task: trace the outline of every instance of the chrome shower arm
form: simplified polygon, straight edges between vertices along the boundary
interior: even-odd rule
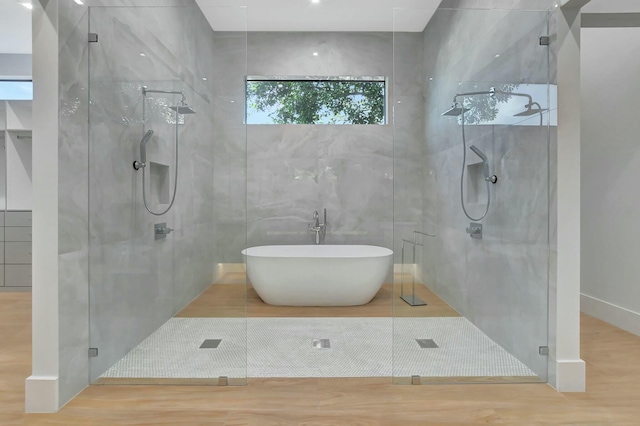
[[[515,96],[526,97],[529,101],[528,107],[533,104],[533,99],[529,94],[513,92],[509,92],[498,90],[492,88],[487,91],[469,92],[456,94],[453,99],[454,104],[459,97],[477,96],[484,95],[490,95],[492,96],[496,94],[508,95]]]
[[[171,91],[165,90],[149,89],[145,86],[143,86],[142,89],[143,95],[145,95],[148,93],[155,93],[166,94],[181,95],[183,103],[185,100],[186,102],[186,97],[184,91]]]
[[[457,102],[457,99],[460,97],[476,96],[483,95],[490,95],[495,93],[495,91],[481,91],[477,92],[473,92],[459,93],[454,96],[453,101],[453,102]]]

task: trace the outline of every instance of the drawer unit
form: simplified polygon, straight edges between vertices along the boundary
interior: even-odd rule
[[[32,285],[31,269],[31,265],[5,265],[5,269],[4,278],[5,287],[27,287]]]
[[[6,211],[4,221],[4,226],[32,227],[32,213],[25,211]]]
[[[32,215],[31,211],[0,211],[0,288],[11,291],[10,288],[28,287],[32,286]]]
[[[28,242],[32,241],[32,227],[5,227],[0,229],[4,229],[4,241],[11,242]]]
[[[5,264],[31,264],[32,259],[31,248],[31,242],[4,242],[4,254]]]

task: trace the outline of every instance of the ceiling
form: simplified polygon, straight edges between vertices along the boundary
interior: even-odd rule
[[[31,42],[32,38],[31,29],[31,11],[14,0],[0,0],[0,53],[25,54],[30,54],[32,50]]]
[[[195,0],[215,31],[387,31],[422,32],[442,0],[321,0],[316,4],[309,0],[225,0]]]

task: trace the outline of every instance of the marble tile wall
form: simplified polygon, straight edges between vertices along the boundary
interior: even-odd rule
[[[193,1],[152,1],[154,7],[92,7],[89,11],[86,6],[144,6],[139,2],[117,1],[94,1],[82,8],[72,1],[61,2],[59,13],[60,61],[60,138],[59,250],[60,336],[60,400],[64,403],[146,337],[213,281],[213,136],[212,113],[213,79],[202,80],[213,74],[214,56],[203,52],[213,52],[213,32]],[[139,142],[143,133],[141,85],[168,90],[185,90],[188,103],[197,111],[197,115],[187,115],[180,127],[179,187],[174,208],[166,215],[158,218],[147,213],[142,203],[140,172],[135,172],[130,163],[139,156]],[[166,108],[149,109],[147,129],[152,128],[155,134],[148,151],[148,160],[170,165],[171,183],[173,179],[173,124]],[[165,241],[154,242],[153,223],[165,222],[176,231]],[[88,346],[99,347],[100,355],[89,363],[87,351]],[[99,34],[99,42],[89,45],[86,41],[88,29]],[[179,98],[156,98],[158,103],[175,104]],[[167,206],[151,204],[154,209]],[[87,103],[91,91],[91,109]]]
[[[247,41],[242,35],[230,33],[215,33],[216,54],[234,57],[234,53],[247,47],[247,64],[238,59],[219,62],[218,76],[228,82],[215,99],[216,167],[215,209],[219,226],[229,230],[217,236],[216,258],[223,262],[241,262],[240,250],[246,246],[274,244],[310,244],[313,236],[306,230],[314,212],[327,208],[327,244],[369,244],[393,247],[394,160],[393,129],[392,125],[242,125],[244,93],[243,75],[321,76],[326,75],[372,75],[389,77],[389,103],[398,95],[405,101],[406,113],[399,114],[404,118],[402,135],[414,135],[410,155],[420,148],[416,138],[422,133],[420,75],[422,38],[420,34],[401,35],[407,40],[399,54],[402,66],[396,72],[404,75],[402,84],[392,84],[394,44],[393,35],[389,33],[274,33],[250,32]],[[244,170],[246,170],[246,207],[242,203]],[[247,220],[247,241],[242,240],[245,216]],[[417,222],[421,215],[419,207],[410,217]]]
[[[537,373],[546,378],[548,360],[538,354],[538,347],[547,345],[547,320],[549,253],[549,182],[550,142],[548,126],[466,126],[467,147],[474,143],[488,155],[492,170],[499,178],[498,184],[492,187],[492,203],[488,216],[483,220],[484,240],[472,240],[465,231],[470,222],[464,215],[460,206],[460,178],[462,155],[461,127],[456,119],[440,115],[450,107],[454,93],[488,89],[501,83],[544,84],[549,80],[548,48],[538,46],[538,36],[547,34],[548,13],[544,11],[439,9],[424,31],[424,67],[425,129],[423,205],[423,226],[425,230],[433,229],[439,235],[423,251],[421,270],[425,282],[457,310]],[[471,215],[482,214],[485,204],[468,205]],[[448,2],[442,6],[460,7],[460,2]],[[485,191],[482,184],[479,199],[484,199]]]

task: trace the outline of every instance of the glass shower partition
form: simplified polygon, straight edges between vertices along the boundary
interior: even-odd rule
[[[240,251],[219,242],[227,236],[226,205],[221,203],[221,192],[227,191],[228,177],[216,174],[217,152],[225,150],[215,123],[228,100],[229,95],[214,52],[218,43],[209,23],[198,6],[181,7],[89,7],[89,101],[90,311],[90,381],[97,384],[186,384],[233,385],[246,384],[246,283],[242,274],[233,278],[232,297],[214,298],[211,289],[226,282],[227,264],[243,265]],[[246,212],[234,212],[234,241],[246,245]],[[232,55],[244,64],[246,56],[246,30],[234,33],[237,42]],[[241,118],[232,141],[240,150],[247,144]],[[230,14],[242,22],[246,13],[244,8],[222,8],[216,15]],[[246,166],[243,162],[236,170],[239,187],[245,186]],[[225,194],[244,206],[245,194],[241,192]]]
[[[402,384],[504,382],[547,382],[550,171],[550,126],[554,125],[555,106],[550,103],[550,50],[539,38],[549,34],[549,11],[449,9],[432,9],[396,9],[394,13],[394,234],[395,262],[393,310],[393,381]],[[411,32],[411,25],[419,18],[429,23],[421,33]]]

